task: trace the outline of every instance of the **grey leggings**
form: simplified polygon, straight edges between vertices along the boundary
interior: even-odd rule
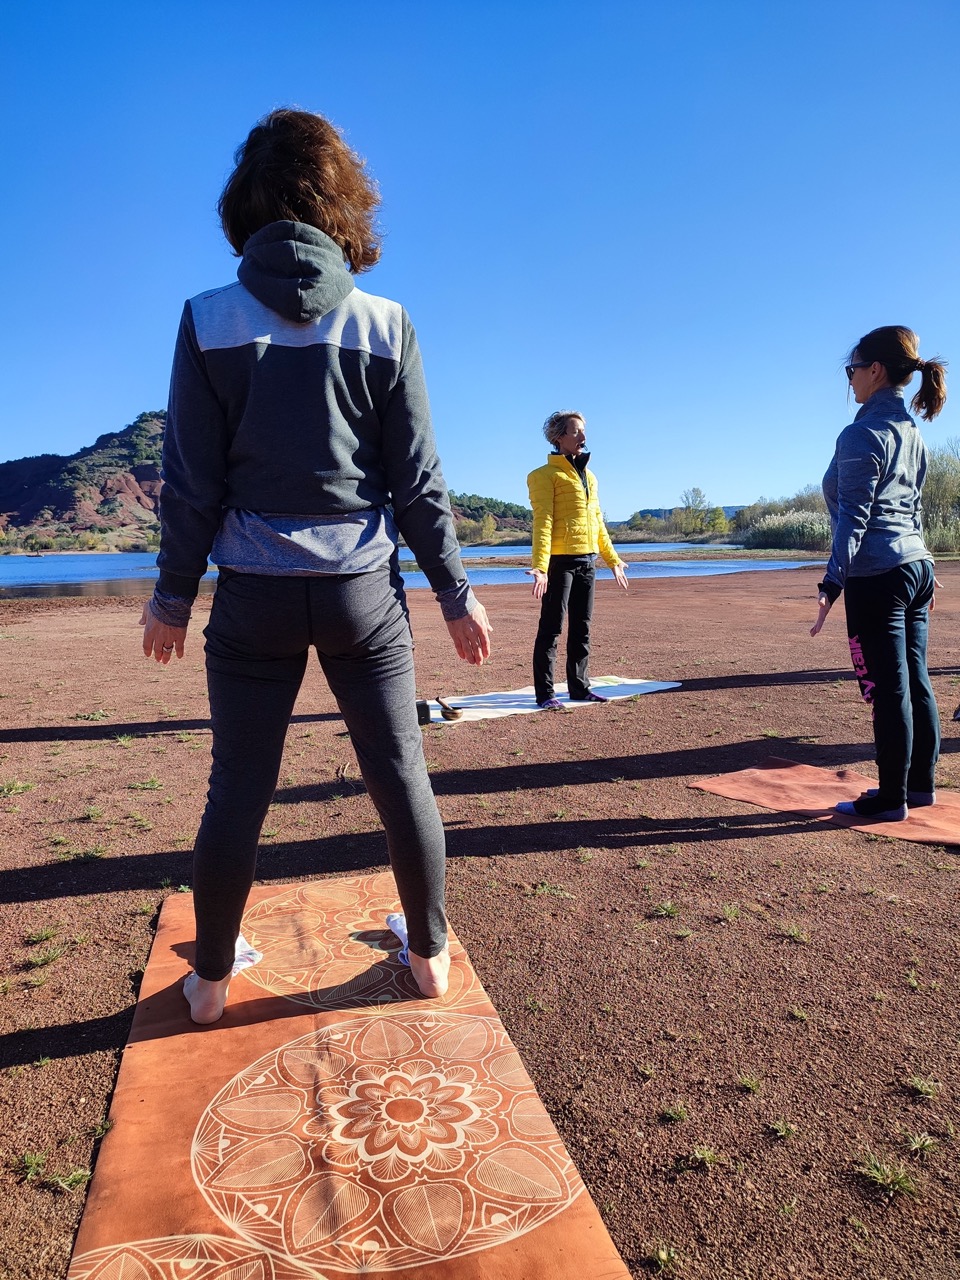
[[[333,577],[276,577],[221,571],[206,636],[206,664],[213,736],[213,760],[207,802],[195,845],[193,878],[197,934],[195,970],[203,979],[221,980],[231,969],[244,906],[254,878],[260,831],[278,779],[286,733],[306,667],[309,647],[313,646],[348,729],[365,784],[385,828],[388,852],[406,917],[411,949],[426,958],[437,954],[447,941],[444,908],[444,832],[427,774],[416,712],[411,638],[400,577],[387,567],[371,573]]]

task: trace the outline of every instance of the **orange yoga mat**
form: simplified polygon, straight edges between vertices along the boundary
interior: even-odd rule
[[[885,835],[923,843],[960,844],[960,795],[944,791],[938,792],[936,805],[910,810],[906,821],[879,823],[860,818],[849,818],[831,811],[838,801],[856,799],[869,787],[876,787],[876,781],[848,769],[830,770],[797,763],[772,756],[759,766],[688,784],[693,787],[730,799],[742,801],[769,809],[826,820],[864,832],[881,832]]]
[[[264,959],[234,977],[224,1018],[209,1029],[192,1025],[180,988],[192,956],[192,895],[172,895],[164,904],[112,1103],[112,1127],[103,1141],[68,1275],[69,1280],[330,1280],[346,1275],[395,1280],[627,1280],[629,1275],[463,948],[452,938],[451,988],[443,1001],[424,1001],[396,955],[399,945],[383,921],[399,907],[392,875],[380,874],[253,890],[242,932]]]

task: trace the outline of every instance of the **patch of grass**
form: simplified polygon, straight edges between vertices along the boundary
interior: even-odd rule
[[[759,1093],[762,1087],[762,1078],[754,1073],[744,1073],[739,1076],[737,1082],[739,1087],[744,1093],[755,1094]]]
[[[64,954],[65,948],[62,946],[53,946],[33,954],[28,957],[26,963],[31,968],[41,968],[54,962]]]
[[[564,899],[572,899],[576,896],[567,891],[562,885],[553,885],[541,880],[526,891],[526,896],[549,896]]]
[[[808,1019],[808,1014],[801,1006],[792,1006],[788,1011],[788,1015],[791,1020],[798,1022],[806,1022]]]
[[[109,718],[109,713],[105,710],[100,708],[90,712],[80,712],[75,714],[72,718],[77,721],[92,722],[98,722]]]
[[[135,811],[131,811],[128,815],[128,819],[136,829],[145,832],[153,829],[153,823],[142,815]]]
[[[595,855],[592,851],[586,850],[579,850],[577,856],[577,861],[582,864],[588,864],[594,860]]]
[[[650,861],[647,859],[639,859],[630,864],[630,869],[647,869],[650,865]]]
[[[810,939],[810,935],[795,923],[791,923],[782,927],[781,932],[783,937],[799,945],[809,943]]]
[[[43,1056],[35,1061],[32,1065],[36,1068],[42,1068],[50,1064],[52,1060],[49,1056]]]
[[[777,1119],[768,1123],[767,1128],[775,1137],[781,1140],[787,1140],[796,1135],[797,1131],[796,1127],[789,1123],[784,1117],[778,1117]]]
[[[86,808],[82,816],[85,821],[97,821],[103,818],[104,814],[103,807],[92,805]]]
[[[45,972],[39,972],[29,976],[26,980],[26,985],[30,987],[37,988],[42,987],[47,982],[48,974]]]
[[[65,850],[58,856],[63,860],[72,860],[82,862],[87,862],[101,859],[109,853],[108,845],[97,843],[84,850]]]
[[[128,789],[142,791],[163,789],[163,783],[158,780],[154,775],[146,780],[135,782],[128,784]]]
[[[673,919],[678,917],[680,913],[679,907],[669,899],[655,905],[650,912],[651,916],[657,918],[668,918]]]
[[[114,743],[122,748],[129,748],[134,739],[134,736],[129,734],[118,734],[113,737]]]
[[[34,789],[34,784],[24,782],[17,780],[10,780],[0,784],[0,797],[8,797],[25,793]]]
[[[550,1011],[541,1001],[533,997],[528,997],[526,1001],[526,1006],[529,1011],[536,1013],[542,1013]]]
[[[33,931],[29,933],[25,936],[25,942],[29,945],[35,945],[44,942],[49,941],[56,936],[57,932],[56,928],[52,926],[46,926]]]
[[[907,970],[905,981],[908,987],[913,990],[919,990],[921,985],[914,967]]]
[[[637,1072],[644,1081],[648,1081],[656,1075],[656,1067],[649,1063],[640,1065],[637,1068]]]
[[[859,1156],[855,1171],[890,1199],[899,1194],[914,1196],[918,1193],[916,1183],[902,1162],[891,1159],[886,1159],[866,1148]]]
[[[662,1109],[660,1113],[660,1119],[666,1123],[681,1123],[685,1121],[689,1118],[689,1110],[687,1105],[683,1100],[678,1100],[669,1106]]]
[[[906,1086],[917,1098],[927,1101],[931,1100],[938,1096],[940,1089],[939,1083],[932,1078],[913,1075],[904,1082]]]
[[[677,940],[684,941],[692,936],[692,930],[686,928],[682,928],[675,931],[673,935]]]
[[[697,1146],[686,1158],[689,1167],[709,1170],[713,1168],[724,1159],[712,1148],[705,1146]]]
[[[680,1252],[672,1244],[665,1242],[658,1242],[651,1249],[644,1261],[648,1268],[656,1274],[664,1275],[669,1277],[677,1275],[682,1265],[682,1258]]]
[[[71,1192],[85,1186],[92,1176],[91,1170],[83,1168],[76,1168],[64,1175],[48,1177],[44,1179],[44,1185],[55,1191]]]
[[[911,1155],[924,1159],[935,1152],[939,1145],[938,1140],[928,1133],[922,1132],[915,1134],[904,1133],[904,1140]]]
[[[153,904],[148,902],[142,902],[134,909],[133,914],[143,916],[151,916],[154,912],[155,908]]]
[[[48,1155],[44,1152],[24,1152],[15,1163],[22,1181],[27,1182],[34,1182],[42,1178]]]

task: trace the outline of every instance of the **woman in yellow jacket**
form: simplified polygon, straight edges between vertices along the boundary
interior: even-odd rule
[[[624,565],[614,550],[600,510],[596,477],[587,468],[585,418],[575,411],[557,411],[544,423],[544,434],[553,448],[546,465],[528,474],[528,487],[533,514],[532,568],[528,572],[534,577],[533,598],[541,600],[541,616],[533,656],[535,695],[539,709],[557,711],[568,709],[554,694],[554,662],[565,615],[569,611],[566,669],[569,701],[607,701],[590,689],[588,673],[589,641],[595,582],[595,558],[598,551],[622,588],[628,589]]]

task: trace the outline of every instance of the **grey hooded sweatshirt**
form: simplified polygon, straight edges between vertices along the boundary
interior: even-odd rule
[[[266,226],[247,241],[235,284],[196,296],[185,304],[175,351],[163,451],[158,595],[193,599],[212,551],[216,560],[255,573],[333,572],[321,550],[350,545],[349,573],[383,563],[393,549],[393,520],[435,592],[457,595],[461,617],[466,579],[435,444],[418,343],[408,316],[400,304],[357,290],[338,246],[320,230],[287,220]],[[266,546],[273,534],[285,540],[290,562],[277,561],[276,546]]]

